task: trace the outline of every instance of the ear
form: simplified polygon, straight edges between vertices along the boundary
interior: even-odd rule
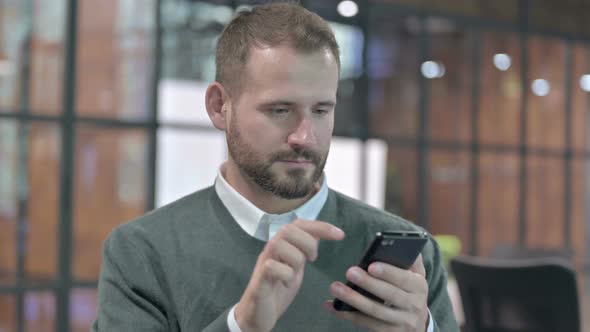
[[[226,118],[228,107],[232,106],[231,105],[229,95],[223,86],[219,82],[215,82],[208,86],[205,97],[205,104],[208,115],[212,123],[216,128],[220,130],[225,131],[227,126]]]

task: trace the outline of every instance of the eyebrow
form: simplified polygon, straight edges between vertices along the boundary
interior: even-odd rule
[[[296,105],[296,103],[291,101],[283,100],[279,100],[275,101],[269,102],[262,104],[262,107],[283,106],[292,106]],[[333,101],[321,101],[317,103],[316,102],[315,106],[334,107],[337,103]]]

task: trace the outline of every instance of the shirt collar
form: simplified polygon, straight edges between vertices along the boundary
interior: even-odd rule
[[[325,173],[322,177],[322,183],[320,189],[307,201],[302,205],[291,211],[279,215],[267,213],[257,207],[234,189],[225,179],[223,173],[224,164],[219,168],[215,183],[215,190],[220,199],[229,212],[243,230],[251,236],[258,238],[264,241],[268,240],[274,234],[274,230],[267,236],[260,236],[260,232],[256,233],[262,220],[276,220],[284,225],[286,219],[290,223],[294,217],[309,220],[315,220],[326,202],[328,195],[328,189]]]

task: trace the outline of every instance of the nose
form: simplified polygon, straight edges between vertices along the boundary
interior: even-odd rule
[[[303,115],[303,116],[299,118],[294,128],[287,138],[287,142],[290,146],[295,147],[308,147],[314,143],[315,139],[314,126],[312,120],[307,115]]]

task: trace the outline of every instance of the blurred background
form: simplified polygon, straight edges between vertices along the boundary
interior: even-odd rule
[[[579,274],[584,303],[590,303],[590,291],[583,280],[590,275],[590,149],[588,132],[590,127],[590,2],[583,0],[371,0],[353,1],[321,0],[301,3],[330,22],[341,47],[342,69],[334,139],[326,170],[330,186],[347,194],[400,215],[450,241],[450,252],[486,256],[498,247],[509,246],[558,251],[571,260]],[[224,136],[210,125],[203,103],[204,91],[215,75],[214,54],[217,38],[236,10],[265,1],[128,0],[0,0],[0,331],[87,331],[95,317],[97,280],[100,271],[102,242],[114,227],[191,192],[212,184],[218,167],[226,156]]]

